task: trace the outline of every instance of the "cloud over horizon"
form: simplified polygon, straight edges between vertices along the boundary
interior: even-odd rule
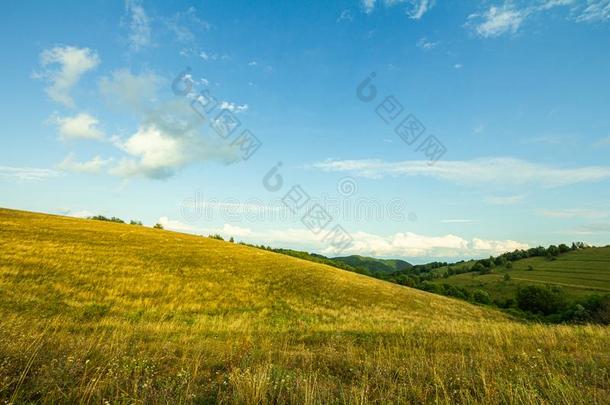
[[[510,251],[529,248],[528,244],[511,240],[489,240],[475,237],[469,240],[453,234],[448,234],[437,236],[423,235],[411,232],[400,232],[388,235],[381,235],[363,231],[352,232],[353,244],[345,250],[338,250],[324,243],[319,236],[315,235],[305,228],[295,228],[256,230],[226,223],[221,227],[202,228],[163,216],[158,221],[168,229],[182,232],[204,234],[204,235],[217,233],[227,238],[232,237],[241,238],[251,243],[262,244],[275,244],[275,247],[291,247],[299,249],[313,250],[326,255],[343,255],[356,254],[376,257],[413,258],[445,258],[468,257],[482,257],[501,254]]]
[[[426,161],[406,161],[388,162],[376,159],[354,160],[329,160],[313,163],[310,167],[321,171],[350,173],[355,176],[371,178],[382,178],[388,176],[399,176],[412,177],[419,176],[428,177],[460,184],[507,184],[516,185],[535,184],[545,187],[558,187],[581,183],[595,182],[610,179],[610,166],[589,166],[570,168],[565,168],[525,161],[520,159],[504,157],[493,157],[462,161],[440,161],[433,165]]]

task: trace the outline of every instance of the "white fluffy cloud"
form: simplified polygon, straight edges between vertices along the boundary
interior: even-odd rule
[[[74,101],[70,93],[72,89],[78,82],[83,74],[99,65],[100,59],[96,52],[86,48],[80,48],[69,46],[58,46],[45,50],[40,55],[41,64],[44,70],[42,73],[37,74],[37,77],[44,78],[50,82],[50,86],[45,89],[50,98],[69,107],[74,107]]]
[[[143,176],[155,179],[162,179],[170,177],[179,169],[194,162],[219,161],[225,163],[235,162],[238,158],[238,150],[232,147],[214,134],[204,134],[201,130],[201,123],[198,116],[189,108],[187,100],[177,100],[147,114],[134,134],[125,139],[115,138],[114,144],[129,156],[110,170],[111,174],[124,177]]]
[[[176,168],[181,167],[186,162],[188,150],[186,144],[182,139],[169,136],[154,126],[140,127],[136,133],[123,142],[119,141],[117,145],[128,154],[136,158],[123,160],[119,165],[112,169],[112,173],[115,174],[128,177],[141,174],[154,178],[163,178],[171,176]]]
[[[104,134],[98,127],[99,121],[93,116],[87,113],[79,113],[73,116],[61,117],[55,117],[55,122],[58,127],[59,133],[62,140],[85,139],[100,140],[104,138]]]
[[[380,178],[386,176],[424,176],[459,183],[474,184],[478,183],[519,185],[530,184],[536,184],[547,187],[556,187],[574,184],[600,181],[610,179],[610,166],[589,166],[573,168],[562,168],[511,158],[482,158],[468,161],[440,161],[433,165],[426,161],[413,161],[387,162],[379,160],[329,160],[312,164],[313,168],[330,172],[346,172],[357,176],[373,178]]]

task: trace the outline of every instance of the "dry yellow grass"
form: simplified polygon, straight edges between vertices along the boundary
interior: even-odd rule
[[[553,326],[519,323],[491,310],[298,259],[212,239],[134,226],[0,209],[0,400],[11,402],[156,403],[425,403],[609,403],[610,330],[605,326]]]

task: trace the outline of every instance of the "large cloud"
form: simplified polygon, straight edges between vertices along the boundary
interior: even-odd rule
[[[163,79],[153,73],[134,74],[128,70],[123,69],[114,72],[108,77],[100,79],[100,91],[112,105],[136,116],[139,121],[137,131],[125,137],[114,136],[112,143],[127,155],[109,170],[111,174],[124,177],[143,176],[155,179],[162,179],[170,177],[179,169],[193,162],[218,161],[228,163],[238,160],[238,150],[225,142],[210,129],[204,128],[205,120],[194,111],[186,97],[174,98],[160,103],[158,94]],[[231,107],[235,110],[245,110],[248,106],[239,106],[228,102],[226,108]]]
[[[169,178],[179,169],[190,163],[196,162],[217,161],[228,163],[238,160],[238,150],[211,133],[206,133],[202,130],[203,122],[199,116],[191,109],[186,99],[178,99],[162,104],[158,109],[147,112],[136,132],[125,139],[115,138],[114,144],[129,156],[111,170],[111,174],[125,177],[142,176],[157,179]]]

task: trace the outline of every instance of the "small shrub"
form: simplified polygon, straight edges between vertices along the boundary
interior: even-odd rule
[[[490,295],[486,291],[480,290],[475,290],[473,294],[473,297],[474,301],[483,304],[491,304],[492,301]]]
[[[155,229],[159,229],[163,230],[164,228],[162,224],[158,223],[157,223],[152,227]]]
[[[503,281],[507,282],[511,281],[511,275],[507,273],[505,273],[503,277]]]

